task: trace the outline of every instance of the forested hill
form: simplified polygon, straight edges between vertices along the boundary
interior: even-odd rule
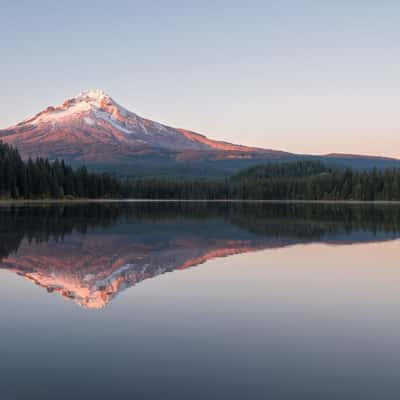
[[[331,168],[319,161],[298,161],[296,162],[290,162],[270,163],[253,166],[238,173],[233,175],[231,179],[232,181],[255,180],[262,180],[276,178],[297,178],[308,177],[325,173],[329,173],[333,172],[333,168]]]
[[[256,199],[269,199],[310,200],[352,200],[367,201],[400,200],[400,169],[366,170],[354,170],[347,168],[336,168],[330,167],[318,161],[299,161],[290,163],[276,164],[268,164],[252,167],[232,176],[230,182],[232,186],[240,187],[244,198],[250,197]]]
[[[109,174],[99,174],[89,173],[85,167],[81,167],[75,170],[61,161],[50,162],[46,159],[38,158],[34,160],[30,159],[24,163],[17,149],[5,144],[0,143],[0,198],[42,198],[89,197],[93,198],[102,197],[111,197],[120,196],[122,190],[120,182]]]
[[[158,179],[120,180],[107,173],[91,173],[84,167],[73,169],[62,161],[51,161],[40,158],[24,162],[16,149],[0,143],[0,199],[92,198],[191,199],[286,200],[358,200],[363,201],[400,200],[400,169],[357,171],[347,169],[333,169],[317,161],[301,161],[289,163],[279,163],[256,166],[239,173],[226,180],[202,180],[184,181],[176,179]]]

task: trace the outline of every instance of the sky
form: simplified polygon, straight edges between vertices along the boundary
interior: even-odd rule
[[[102,88],[119,103],[139,115],[176,127],[181,127],[205,134],[212,138],[243,144],[302,153],[320,154],[334,152],[358,153],[400,157],[400,123],[399,119],[400,91],[400,1],[322,0],[239,1],[233,0],[169,1],[42,1],[0,0],[0,128],[4,128],[38,112],[49,105],[56,105],[86,89]]]

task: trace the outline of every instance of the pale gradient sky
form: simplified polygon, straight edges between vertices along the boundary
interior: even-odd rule
[[[191,129],[217,139],[302,153],[351,152],[400,157],[400,124],[399,120],[400,88],[400,1],[359,0],[315,1],[308,0],[256,1],[217,0],[187,1],[67,1],[1,1],[0,14],[0,127],[6,127],[27,117],[52,104],[58,104],[86,89],[100,88],[108,92],[115,100],[138,114],[173,126]]]

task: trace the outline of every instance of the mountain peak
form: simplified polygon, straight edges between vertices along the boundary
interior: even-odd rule
[[[8,143],[16,145],[24,156],[44,156],[54,158],[62,158],[68,161],[99,162],[103,163],[107,160],[111,163],[129,162],[137,157],[151,157],[155,154],[162,154],[163,159],[184,160],[210,157],[225,159],[253,157],[253,152],[258,154],[264,150],[217,141],[191,131],[171,127],[139,116],[120,105],[104,91],[100,89],[84,90],[78,95],[65,100],[62,104],[48,107],[35,115],[19,123],[4,130],[0,130],[0,139]]]
[[[85,90],[80,93],[76,98],[77,100],[86,101],[100,101],[104,99],[111,99],[111,97],[104,91],[100,89],[95,89],[91,90]]]
[[[164,175],[164,166],[174,168],[185,163],[192,163],[195,176],[198,169],[206,171],[210,165],[217,170],[231,172],[235,169],[264,161],[298,158],[309,158],[310,156],[292,154],[287,152],[244,146],[216,140],[189,130],[176,128],[139,116],[120,105],[104,91],[100,89],[83,90],[79,95],[65,100],[62,104],[48,107],[33,116],[5,129],[0,129],[0,140],[17,147],[24,158],[33,157],[62,158],[68,162],[83,163],[90,165],[108,165],[114,168],[124,165],[144,165],[152,172],[155,164]],[[360,167],[380,166],[397,167],[399,162],[395,160],[351,155],[330,155],[321,157],[331,162],[342,162],[346,165],[357,163]]]
[[[108,96],[109,97],[107,93],[104,90],[100,89],[96,88],[98,89],[83,90],[80,94],[80,96],[85,96],[94,97],[96,98]]]

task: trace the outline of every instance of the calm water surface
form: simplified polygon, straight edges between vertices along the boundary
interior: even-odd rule
[[[298,204],[184,203],[113,203],[40,206],[0,206],[0,399],[322,399],[400,399],[400,206]]]

